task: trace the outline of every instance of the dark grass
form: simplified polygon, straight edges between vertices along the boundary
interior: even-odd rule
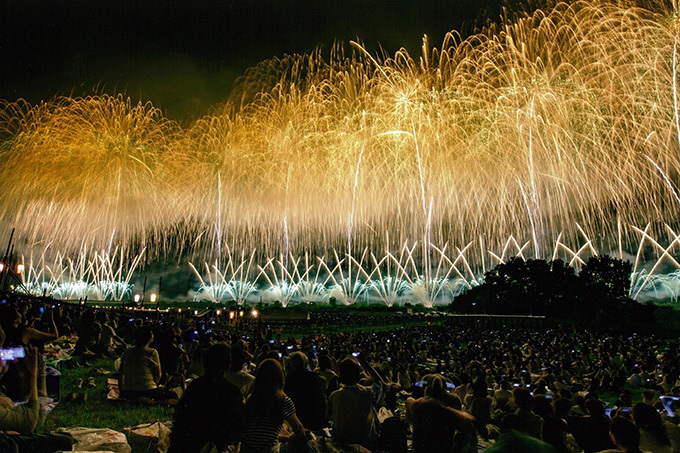
[[[174,407],[139,405],[123,402],[114,402],[106,400],[107,390],[107,378],[111,377],[115,378],[113,359],[100,359],[88,363],[89,366],[78,366],[71,368],[64,362],[60,367],[62,400],[45,420],[43,432],[55,431],[60,428],[80,427],[99,428],[108,428],[121,432],[125,428],[157,421],[165,422],[173,420],[174,412]],[[70,393],[83,393],[87,395],[87,401],[67,401]],[[92,388],[87,385],[88,377],[94,377],[96,386]],[[108,375],[103,375],[96,372],[96,367],[112,372]],[[84,380],[83,388],[77,388],[77,382],[79,378]]]

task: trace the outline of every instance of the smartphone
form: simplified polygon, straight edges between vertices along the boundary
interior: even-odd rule
[[[13,347],[9,348],[0,348],[0,360],[11,361],[21,358],[25,358],[25,351],[23,347]]]

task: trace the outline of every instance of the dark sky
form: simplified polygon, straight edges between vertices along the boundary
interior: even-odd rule
[[[0,99],[13,100],[24,98],[32,102],[50,99],[57,95],[125,92],[134,99],[151,100],[172,118],[186,121],[199,115],[208,107],[226,98],[236,78],[248,67],[273,56],[310,51],[319,46],[327,50],[334,42],[360,38],[372,51],[380,44],[391,54],[403,45],[412,54],[418,54],[423,34],[428,34],[432,45],[439,46],[446,31],[471,29],[475,20],[486,18],[495,20],[499,17],[501,0],[119,0],[0,0]]]

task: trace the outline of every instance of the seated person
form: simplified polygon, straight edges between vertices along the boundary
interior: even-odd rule
[[[298,417],[303,425],[308,429],[316,431],[322,429],[327,426],[326,414],[327,410],[327,403],[323,379],[319,374],[308,369],[308,363],[306,355],[300,351],[296,351],[290,355],[289,359],[290,369],[285,380],[284,392],[292,399],[295,405]]]
[[[230,349],[225,343],[218,343],[213,345],[207,350],[204,360],[206,374],[191,382],[177,406],[171,437],[171,443],[169,453],[196,453],[201,452],[204,446],[209,443],[214,444],[218,451],[224,451],[228,445],[238,443],[240,434],[244,403],[240,390],[236,386],[225,379],[224,374],[229,369],[231,360]]]
[[[610,435],[611,439],[615,445],[617,449],[610,449],[601,451],[600,453],[615,453],[619,452],[630,453],[642,453],[639,447],[640,441],[640,433],[638,427],[631,421],[623,417],[615,417],[612,421],[610,427]]]
[[[446,386],[444,378],[440,375],[429,375],[424,397],[419,399],[408,398],[406,405],[406,419],[413,427],[413,448],[416,453],[437,452],[446,452],[477,451],[477,439],[476,432],[472,423],[474,419],[470,414],[457,410],[445,404],[449,396],[458,400],[457,396],[449,395],[445,392]]]
[[[159,356],[157,350],[150,347],[154,337],[150,326],[140,326],[135,332],[135,345],[127,349],[122,358],[119,373],[119,387],[121,391],[121,396],[126,399],[137,400],[141,398],[148,398],[152,400],[164,399],[158,389],[158,384],[161,378],[161,369]]]
[[[361,378],[361,366],[351,358],[347,358],[339,364],[339,376],[341,387],[330,395],[330,407],[334,441],[341,444],[358,444],[370,449],[377,441],[379,433],[379,424],[374,403],[374,397],[371,389],[358,384]]]
[[[71,451],[72,440],[69,436],[60,434],[50,434],[36,435],[35,431],[43,421],[44,417],[38,398],[37,380],[38,376],[38,353],[32,346],[26,346],[26,358],[23,359],[26,375],[30,388],[28,400],[25,404],[14,406],[11,400],[0,396],[0,431],[10,431],[17,434],[11,434],[0,440],[0,451],[11,453],[15,452],[50,453],[63,450]],[[0,361],[0,381],[7,368],[6,361]]]

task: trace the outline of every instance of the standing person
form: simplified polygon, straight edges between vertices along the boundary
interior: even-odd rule
[[[297,416],[294,402],[283,392],[284,382],[283,369],[278,361],[274,359],[264,359],[257,368],[253,389],[245,404],[244,429],[242,434],[241,453],[274,453],[279,451],[280,441],[297,440],[303,441],[306,437],[306,431]],[[288,422],[293,431],[293,436],[281,435],[281,429],[284,421]]]
[[[379,424],[375,407],[373,393],[370,388],[360,385],[361,373],[361,367],[356,361],[350,358],[346,358],[338,365],[341,388],[330,395],[331,420],[333,427],[333,441],[342,444],[358,444],[370,449],[374,446],[378,439],[379,433]]]
[[[229,368],[231,360],[229,347],[224,343],[218,343],[209,347],[204,358],[206,374],[191,382],[178,404],[172,429],[169,453],[200,453],[207,443],[212,443],[220,451],[224,451],[228,445],[238,443],[240,436],[244,402],[239,389],[224,378],[224,374]]]
[[[161,378],[161,369],[159,356],[157,350],[149,347],[154,339],[153,333],[150,326],[146,325],[138,328],[135,332],[135,345],[127,349],[122,358],[119,374],[121,394],[125,399],[137,400],[141,398],[157,399],[158,391],[158,384]]]

